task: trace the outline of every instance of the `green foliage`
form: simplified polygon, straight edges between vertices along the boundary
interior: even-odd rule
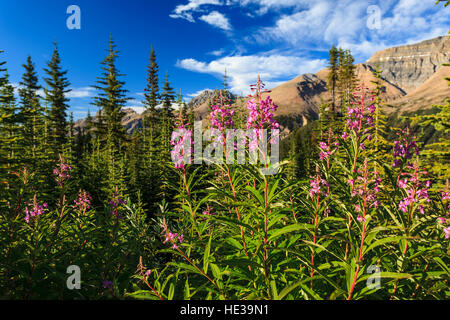
[[[310,119],[299,128],[300,118],[276,117],[280,124],[292,133],[281,142],[280,149],[286,160],[279,163],[280,171],[275,175],[264,175],[261,168],[275,166],[268,162],[260,164],[237,164],[187,165],[176,170],[171,160],[171,135],[175,121],[186,123],[191,128],[195,118],[193,106],[186,107],[180,92],[178,119],[171,108],[176,95],[166,75],[160,96],[155,50],[151,49],[144,103],[147,108],[142,125],[129,136],[121,125],[126,91],[116,66],[117,51],[111,37],[108,55],[102,63],[103,73],[95,86],[99,92],[93,101],[101,110],[93,117],[89,114],[84,127],[75,125],[72,115],[66,120],[68,81],[55,44],[52,60],[48,64],[44,101],[38,96],[39,84],[31,58],[27,58],[17,103],[4,63],[0,62],[0,293],[2,299],[264,299],[281,300],[304,299],[449,299],[448,187],[430,188],[430,182],[438,179],[421,168],[431,164],[426,150],[419,155],[405,153],[398,166],[392,166],[390,141],[398,138],[394,126],[408,124],[408,119],[384,116],[382,110],[380,69],[375,71],[376,77],[374,125],[352,130],[343,118],[353,114],[336,114],[335,106],[347,107],[359,95],[350,95],[353,85],[353,61],[349,52],[334,48],[330,64],[336,69],[333,78],[336,95],[331,102],[322,104],[318,121]],[[425,115],[421,137],[424,143],[431,143],[448,133],[448,109],[440,108]],[[81,290],[69,290],[67,267],[79,265],[81,272]],[[242,97],[234,107],[236,128],[246,128],[247,116],[245,102]],[[227,91],[228,81],[225,72],[224,91],[218,91],[222,106],[235,97]],[[421,126],[411,126],[411,134],[420,136]],[[380,280],[380,287],[369,286],[376,279]],[[365,110],[363,119],[371,113]]]
[[[53,158],[57,157],[58,153],[62,152],[62,146],[65,144],[67,135],[67,115],[66,111],[68,107],[67,102],[66,94],[72,90],[66,89],[71,85],[66,76],[67,72],[62,70],[60,57],[56,42],[54,42],[54,51],[51,59],[47,64],[47,68],[43,68],[47,76],[44,79],[47,85],[44,89],[45,97],[46,100],[50,106],[50,109],[48,114],[49,120],[49,127],[48,125],[50,144],[53,151],[54,151]]]

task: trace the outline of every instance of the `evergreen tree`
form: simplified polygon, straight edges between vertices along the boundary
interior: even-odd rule
[[[0,184],[8,189],[11,187],[12,177],[11,173],[19,169],[18,146],[21,138],[20,129],[18,122],[16,102],[14,94],[14,88],[9,81],[9,77],[6,68],[3,68],[4,62],[0,62]]]
[[[175,93],[172,88],[168,79],[169,77],[167,71],[163,87],[163,91],[161,94],[162,108],[161,112],[162,124],[162,135],[161,137],[164,150],[169,151],[171,133],[173,128],[173,110],[172,105],[175,100]]]
[[[67,70],[63,71],[61,65],[61,61],[56,42],[54,42],[54,51],[51,59],[47,64],[47,68],[43,68],[47,76],[44,80],[49,88],[44,89],[46,99],[50,105],[49,118],[50,144],[54,153],[54,158],[57,158],[58,153],[61,153],[67,138],[67,123],[66,118],[67,116],[66,111],[68,107],[67,102],[70,100],[66,98],[66,94],[72,90],[68,89],[70,83],[66,77]]]
[[[382,98],[382,94],[385,92],[386,88],[383,82],[382,75],[381,77],[382,71],[379,67],[379,65],[377,62],[376,69],[372,71],[376,79],[371,82],[375,85],[374,92],[373,90],[374,98],[373,103],[376,108],[373,116],[374,120],[374,132],[372,138],[372,140],[369,144],[369,150],[373,150],[373,155],[377,161],[374,162],[375,167],[374,168],[375,171],[380,171],[382,166],[378,166],[378,162],[386,162],[390,155],[388,152],[388,146],[391,144],[386,140],[387,130],[387,123],[386,116],[383,110],[385,104]],[[370,146],[372,143],[373,147]]]
[[[157,117],[157,113],[156,106],[158,105],[159,97],[159,84],[158,71],[159,69],[156,60],[156,54],[152,45],[150,55],[150,63],[147,67],[147,85],[144,91],[144,95],[145,99],[143,102],[144,107],[146,111],[144,114],[144,119],[149,125],[152,131],[155,129]]]
[[[328,65],[329,70],[328,81],[327,85],[331,93],[331,106],[333,113],[336,112],[336,88],[339,77],[338,70],[339,72],[339,50],[333,45],[329,52],[329,67]]]
[[[22,132],[23,138],[22,142],[23,146],[23,155],[25,164],[31,171],[35,171],[37,168],[37,162],[42,160],[45,153],[41,143],[38,142],[42,140],[44,121],[44,110],[40,103],[40,97],[37,92],[42,88],[38,83],[38,78],[30,56],[28,56],[26,64],[23,65],[25,72],[20,83],[21,87],[19,90],[20,102],[19,119],[22,126]]]
[[[340,49],[339,58],[339,93],[340,97],[341,113],[345,113],[345,106],[349,104],[351,99],[351,94],[356,85],[357,81],[355,71],[354,59],[351,54],[350,50],[344,50]]]
[[[116,147],[118,151],[122,150],[127,139],[125,129],[121,123],[124,113],[122,109],[125,105],[128,99],[125,95],[128,91],[123,88],[125,83],[118,78],[122,76],[116,68],[116,61],[119,51],[115,50],[115,45],[110,35],[109,44],[108,55],[101,63],[103,72],[93,87],[99,91],[98,95],[94,99],[94,105],[100,108],[100,115],[98,116],[97,129],[98,138],[103,139],[100,135],[104,135],[105,131],[103,126],[106,125],[107,136],[112,139],[111,143]]]

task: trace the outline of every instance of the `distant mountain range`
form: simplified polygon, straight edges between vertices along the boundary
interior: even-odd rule
[[[373,56],[364,63],[356,64],[356,77],[369,88],[374,86],[370,80],[374,80],[373,71],[377,63],[382,71],[382,75],[386,89],[383,97],[386,103],[386,112],[411,112],[421,109],[431,108],[433,104],[442,104],[446,98],[450,97],[450,89],[443,77],[450,76],[450,68],[441,64],[450,62],[450,37],[442,36],[415,44],[401,46],[390,48],[376,52]],[[270,96],[278,106],[276,116],[292,116],[298,119],[299,125],[303,125],[310,119],[316,119],[322,101],[327,101],[330,97],[327,86],[328,69],[323,69],[314,74],[303,74],[270,90]],[[207,90],[191,100],[197,119],[206,119],[209,113],[211,100],[214,96],[214,91]],[[126,115],[122,121],[129,132],[141,126],[141,116],[131,109],[125,109]],[[76,126],[81,126],[85,125],[85,120],[78,120]]]

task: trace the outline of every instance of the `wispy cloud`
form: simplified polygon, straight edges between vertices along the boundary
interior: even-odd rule
[[[83,87],[79,88],[71,88],[72,90],[66,94],[66,97],[71,99],[76,98],[74,99],[81,98],[88,98],[94,96],[95,92],[95,89],[91,87]]]
[[[300,49],[309,48],[313,46],[320,50],[328,48],[333,44],[351,49],[356,57],[361,60],[369,58],[375,51],[389,47],[418,41],[445,34],[450,27],[448,12],[435,5],[434,1],[410,0],[402,0],[398,1],[388,0],[379,1],[367,0],[356,1],[344,0],[329,1],[325,0],[302,2],[302,6],[297,7],[293,13],[279,16],[272,26],[261,27],[255,34],[245,38],[250,42],[255,42],[260,44],[279,43]],[[372,14],[368,8],[375,5],[378,10],[381,28],[368,28],[368,22]]]
[[[230,31],[232,28],[228,18],[224,15],[221,13],[217,11],[213,11],[206,15],[202,15],[199,19],[213,26],[226,31]]]
[[[325,59],[310,59],[293,56],[289,56],[278,54],[257,54],[259,55],[235,56],[229,56],[208,62],[199,61],[191,58],[177,61],[177,66],[181,68],[195,72],[210,74],[220,78],[226,68],[230,81],[231,87],[231,91],[238,94],[249,92],[249,85],[255,82],[258,75],[264,80],[269,88],[280,84],[280,81],[285,81],[293,77],[303,73],[315,72],[326,65]]]
[[[222,5],[222,1],[220,0],[189,0],[187,4],[181,5],[176,6],[176,7],[173,11],[173,13],[169,15],[172,18],[179,18],[184,19],[190,22],[195,22],[195,20],[193,16],[193,12],[195,12],[200,11],[202,6],[209,5]]]
[[[224,49],[218,49],[220,50],[216,50],[206,53],[213,56],[218,56],[216,57],[223,55],[225,51]]]

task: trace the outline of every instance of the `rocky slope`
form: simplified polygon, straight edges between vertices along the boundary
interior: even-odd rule
[[[373,67],[378,63],[382,72],[384,79],[399,87],[408,93],[419,87],[439,69],[443,63],[450,61],[450,38],[446,35],[414,44],[396,47],[383,50],[375,53],[366,63]]]
[[[126,128],[127,132],[131,134],[134,130],[142,127],[142,115],[137,113],[137,112],[130,108],[127,108],[122,110],[125,114],[121,121],[122,125]],[[87,120],[85,119],[81,119],[77,121],[76,121],[74,126],[76,130],[80,128],[84,128],[87,124]],[[94,122],[96,121],[98,115],[98,111],[96,115],[92,117]]]

